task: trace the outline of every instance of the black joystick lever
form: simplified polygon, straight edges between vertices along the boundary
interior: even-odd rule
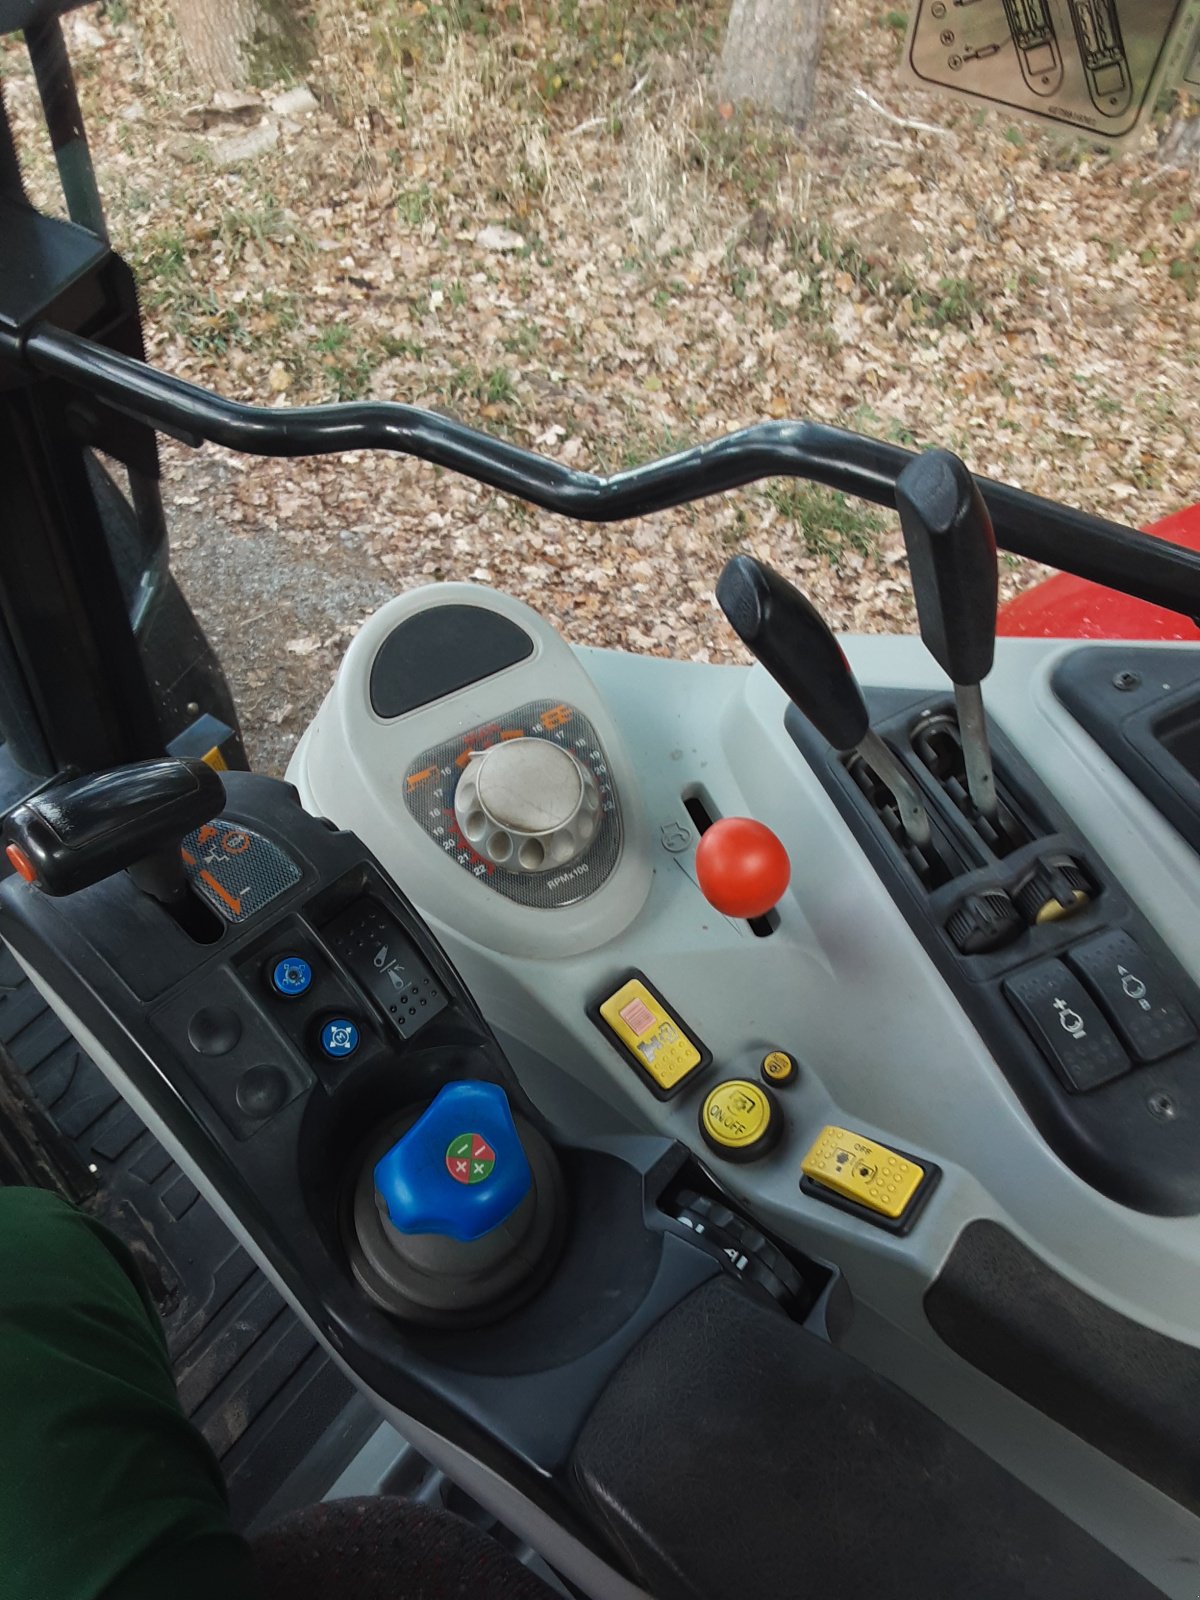
[[[911,461],[896,481],[896,499],[907,549],[922,639],[953,683],[969,792],[978,812],[994,823],[997,818],[996,788],[980,685],[993,665],[998,589],[996,546],[991,520],[980,491],[966,465],[952,453],[936,448]]]
[[[736,556],[725,566],[717,585],[716,598],[734,630],[797,707],[840,754],[858,754],[892,792],[910,842],[921,848],[930,845],[931,833],[927,812],[914,784],[883,740],[870,728],[868,711],[860,688],[839,643],[811,602],[777,572],[750,556]]]
[[[18,805],[3,822],[9,862],[20,875],[52,896],[70,895],[126,869],[140,890],[169,906],[183,899],[188,889],[179,847],[185,835],[220,813],[225,804],[225,789],[218,774],[201,761],[164,759],[146,761],[56,783]]]

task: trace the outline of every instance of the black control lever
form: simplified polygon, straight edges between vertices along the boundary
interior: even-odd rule
[[[980,685],[993,665],[998,593],[998,575],[995,536],[987,508],[968,467],[952,452],[934,448],[912,461],[897,478],[896,496],[909,562],[922,637],[927,647],[953,683],[969,792],[978,812],[995,823],[997,816],[995,780]]]
[[[839,643],[815,607],[799,590],[768,566],[749,556],[736,556],[725,566],[716,588],[717,600],[734,630],[797,707],[840,754],[859,754],[893,793],[909,840],[921,848],[932,842],[928,816],[915,785],[883,740],[870,728],[868,711],[860,688]]]
[[[70,895],[126,869],[142,891],[169,905],[183,897],[187,885],[179,846],[186,834],[218,815],[225,805],[224,785],[217,773],[200,760],[160,759],[145,761],[53,784],[20,804],[4,820],[8,859],[20,875],[52,896]]]

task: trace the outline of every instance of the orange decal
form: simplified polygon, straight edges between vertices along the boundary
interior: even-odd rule
[[[506,729],[501,731],[499,737],[501,742],[505,742],[525,737],[523,729]]]
[[[460,753],[455,760],[455,765],[461,770],[470,762],[475,750],[468,749]]]
[[[228,832],[223,839],[223,849],[228,854],[240,854],[250,848],[250,837],[243,832]]]
[[[570,721],[572,713],[570,708],[562,703],[542,713],[539,718],[542,727],[549,732],[563,727]]]
[[[191,866],[195,865],[195,858],[187,849],[181,849],[182,858],[186,865]]]
[[[436,776],[438,771],[437,766],[430,766],[420,772],[410,775],[406,781],[407,792],[411,792],[418,786]]]
[[[203,826],[200,830],[198,836],[198,844],[204,844],[209,840],[217,836],[217,829],[210,823]]]
[[[198,876],[208,885],[231,910],[235,916],[240,915],[241,909],[240,898],[234,897],[206,870],[202,870]]]

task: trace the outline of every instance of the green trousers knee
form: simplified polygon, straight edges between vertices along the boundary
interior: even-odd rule
[[[128,1250],[102,1226],[49,1192],[0,1187],[0,1595],[5,1600],[253,1600],[256,1590],[249,1549],[230,1524],[224,1486],[215,1457],[181,1413],[162,1329]]]

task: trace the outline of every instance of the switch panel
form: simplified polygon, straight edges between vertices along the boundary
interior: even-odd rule
[[[374,899],[365,898],[352,905],[324,931],[330,946],[357,980],[382,1009],[405,1040],[413,1036],[446,1006],[447,1000],[429,970],[398,925]]]
[[[1093,937],[1069,950],[1065,957],[1097,1000],[1136,1062],[1151,1063],[1190,1044],[1196,1037],[1195,1026],[1162,975],[1130,936],[1119,929]]]
[[[688,1080],[712,1062],[712,1056],[641,974],[635,973],[588,1014],[637,1071],[654,1094],[664,1101],[679,1092]]]
[[[1125,1051],[1089,994],[1060,960],[1047,960],[1005,981],[1004,990],[1009,1001],[1067,1089],[1082,1092],[1092,1090],[1127,1072],[1131,1064]]]

